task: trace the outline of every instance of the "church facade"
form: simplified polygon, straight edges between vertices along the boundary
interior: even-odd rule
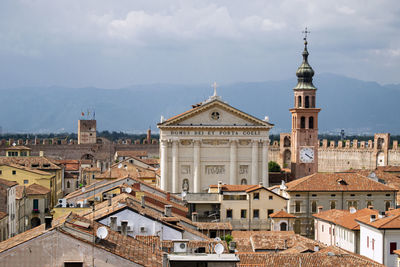
[[[266,120],[258,119],[231,106],[222,100],[216,93],[216,88],[214,88],[214,96],[199,104],[194,105],[192,109],[158,124],[160,131],[160,166],[161,176],[160,185],[161,189],[176,193],[184,191],[197,193],[206,192],[210,184],[216,184],[220,181],[227,184],[262,184],[268,187],[268,168],[269,130],[274,126]]]

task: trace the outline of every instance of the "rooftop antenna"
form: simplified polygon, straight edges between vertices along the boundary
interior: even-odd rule
[[[223,245],[221,243],[217,243],[219,244],[215,245],[214,249],[215,253],[219,255],[223,253],[224,249]]]
[[[99,239],[104,239],[108,236],[108,232],[107,228],[103,227],[99,227],[97,230],[96,235]]]

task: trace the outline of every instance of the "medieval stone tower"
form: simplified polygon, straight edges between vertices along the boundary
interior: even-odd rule
[[[294,108],[290,109],[292,116],[291,150],[291,169],[292,173],[296,179],[302,177],[318,172],[318,141],[318,114],[320,109],[316,107],[316,93],[317,89],[312,83],[314,72],[308,62],[307,38],[305,36],[304,41],[305,46],[302,54],[303,58],[303,61],[296,73],[299,81],[294,89]]]
[[[78,144],[95,144],[96,142],[96,120],[79,120],[78,123]]]

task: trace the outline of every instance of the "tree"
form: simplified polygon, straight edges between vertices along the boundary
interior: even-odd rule
[[[281,170],[281,168],[279,164],[274,161],[270,161],[268,164],[268,168],[269,172],[280,172]]]
[[[234,238],[230,235],[228,234],[224,236],[221,238],[221,240],[225,240],[228,245],[229,245],[229,244],[233,239]]]

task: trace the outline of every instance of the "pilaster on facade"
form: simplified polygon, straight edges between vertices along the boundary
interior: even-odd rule
[[[179,140],[176,138],[175,137],[172,141],[172,192],[175,193],[179,192],[179,188],[178,190],[179,184]]]
[[[268,151],[270,139],[263,139],[262,142],[262,182],[264,187],[269,187],[268,166]]]
[[[200,160],[201,155],[200,151],[201,145],[201,141],[198,139],[194,139],[193,142],[193,167],[194,165],[193,172],[193,192],[196,193],[200,193],[201,191],[201,185],[200,181],[201,177],[201,164]]]
[[[237,174],[238,170],[237,163],[237,146],[238,140],[236,139],[230,139],[230,174],[229,172],[230,181],[229,179],[230,184],[239,184],[238,180],[237,179]]]
[[[253,184],[254,185],[259,183],[258,172],[258,164],[259,144],[259,140],[253,139],[252,142],[252,158],[251,156],[252,161],[252,165],[251,180],[251,184]]]
[[[160,186],[162,190],[168,190],[168,144],[168,140],[162,139],[160,141],[160,159],[161,157],[160,166],[160,171],[161,177]]]

